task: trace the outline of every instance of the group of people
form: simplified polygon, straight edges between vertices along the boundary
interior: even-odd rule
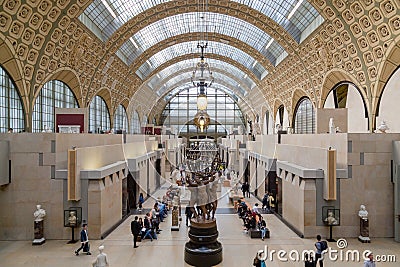
[[[262,200],[262,209],[267,209],[269,211],[273,212],[275,208],[275,200],[272,193],[270,193],[266,192]]]
[[[140,218],[136,215],[131,223],[131,231],[133,238],[134,248],[138,248],[137,243],[139,240],[139,235],[141,240],[148,238],[152,241],[157,238],[157,234],[160,234],[162,230],[160,228],[160,222],[163,222],[164,218],[166,218],[168,213],[167,205],[161,201],[157,200],[153,207],[151,211],[145,214],[144,218]]]
[[[239,216],[243,221],[243,224],[245,228],[245,232],[247,233],[248,231],[252,229],[256,229],[261,231],[261,236],[262,240],[264,240],[267,232],[266,222],[260,212],[258,203],[254,204],[253,208],[248,207],[246,203],[246,202],[243,201],[239,199],[238,202],[237,208],[237,212]]]

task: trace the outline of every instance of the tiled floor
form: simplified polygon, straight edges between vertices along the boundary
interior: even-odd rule
[[[129,218],[107,237],[103,240],[91,240],[91,248],[93,255],[89,256],[85,255],[75,256],[74,251],[80,244],[66,244],[66,240],[49,240],[41,246],[32,246],[30,241],[0,242],[0,266],[4,267],[25,266],[51,267],[90,266],[97,253],[97,247],[103,244],[111,266],[133,266],[152,267],[157,266],[164,267],[187,266],[184,262],[184,245],[188,240],[187,235],[188,227],[183,223],[178,231],[170,231],[171,221],[171,215],[161,225],[162,231],[157,241],[145,240],[139,244],[139,248],[134,249],[130,229],[131,218]],[[273,250],[300,251],[313,248],[314,240],[308,239],[301,239],[272,214],[264,215],[271,232],[271,238],[264,241],[257,239],[251,239],[243,232],[241,221],[236,214],[228,214],[232,212],[223,212],[216,216],[220,235],[218,239],[223,245],[223,261],[219,266],[252,266],[253,259],[257,251],[268,245],[269,255]],[[395,242],[391,239],[373,239],[371,244],[361,244],[355,239],[349,239],[347,248],[343,251],[358,249],[362,251],[369,248],[377,255],[395,255],[398,263],[378,263],[377,266],[400,266],[400,244]],[[291,261],[288,255],[283,256],[289,260],[285,262],[278,260],[277,253],[273,253],[273,261],[267,260],[267,267],[288,266],[304,266],[304,263]],[[331,261],[326,258],[324,266],[347,266],[352,267],[363,266],[362,262],[355,262]],[[218,203],[221,210],[229,211],[230,206],[225,195],[227,188],[222,188],[222,197]],[[154,199],[148,199],[144,204],[144,208],[150,208],[154,203]],[[166,189],[161,189],[153,196],[156,198],[164,193]],[[247,201],[254,204],[257,199],[253,197]],[[337,249],[335,242],[330,244],[331,248]]]

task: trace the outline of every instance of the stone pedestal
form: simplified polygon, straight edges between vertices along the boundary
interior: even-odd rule
[[[39,220],[41,221],[34,221],[34,239],[32,244],[35,245],[40,245],[44,243],[45,243],[45,239],[43,233],[43,220]]]
[[[359,241],[363,243],[369,243],[371,242],[369,236],[369,222],[367,218],[367,220],[360,218],[360,236],[358,238]]]
[[[172,213],[172,222],[171,231],[179,231],[179,214],[178,207],[176,206],[174,206]]]
[[[211,220],[207,220],[199,222],[195,219],[191,219],[191,224],[189,234],[190,241],[185,244],[185,262],[193,266],[200,267],[207,267],[214,266],[222,262],[222,247],[221,243],[217,241],[218,233],[216,221],[215,219]]]

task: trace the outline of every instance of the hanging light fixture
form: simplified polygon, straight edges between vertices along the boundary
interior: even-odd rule
[[[197,64],[195,69],[192,75],[191,80],[194,86],[198,88],[197,106],[199,110],[206,110],[208,102],[207,101],[207,97],[206,93],[207,88],[211,86],[214,80],[208,63],[205,62],[204,55],[204,49],[207,48],[207,43],[203,44],[198,43],[197,47],[201,49],[201,55],[200,60]]]
[[[205,128],[206,130],[210,123],[210,118],[206,111],[202,110],[201,110],[195,115],[194,119],[194,123],[200,130],[200,132],[204,132]]]
[[[207,22],[207,18],[206,20],[208,5],[208,1],[202,1],[201,5],[202,12],[199,17],[199,23],[201,27],[200,35],[200,39],[196,47],[201,49],[200,61],[197,63],[192,75],[191,80],[194,86],[198,88],[197,106],[199,110],[206,110],[208,102],[207,101],[207,88],[211,86],[214,80],[208,63],[205,62],[204,51],[207,47],[208,43]]]

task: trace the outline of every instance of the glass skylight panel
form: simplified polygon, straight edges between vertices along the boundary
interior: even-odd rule
[[[231,84],[235,84],[239,81],[245,89],[251,90],[256,84],[243,72],[239,69],[231,65],[218,60],[214,60],[214,62],[208,62],[211,66],[211,70],[213,73],[215,78],[215,74],[218,73],[220,79],[225,79],[224,76],[230,77],[228,75],[234,77],[238,81],[234,82],[231,82]],[[158,90],[157,86],[161,83],[165,81],[168,77],[172,77],[176,73],[177,73],[185,69],[184,76],[179,75],[180,79],[190,79],[194,68],[194,65],[190,61],[192,60],[185,60],[186,65],[181,65],[182,62],[179,62],[169,67],[174,67],[175,72],[171,73],[168,72],[169,75],[165,75],[166,73],[162,73],[165,69],[152,77],[147,83],[149,87],[154,90]],[[181,68],[175,67],[180,64]],[[170,84],[169,80],[167,86],[170,86],[171,82]],[[222,73],[228,73],[226,75]]]
[[[138,57],[147,49],[171,37],[187,33],[201,32],[205,31],[199,17],[202,13],[191,12],[177,15],[165,18],[147,26],[132,36],[129,40],[124,44],[132,49],[126,53],[132,56],[128,62],[131,62]],[[270,60],[273,65],[276,59],[284,50],[276,41],[270,49],[266,49],[268,43],[273,39],[265,32],[249,23],[234,17],[222,14],[206,12],[205,15],[207,22],[208,31],[230,36],[242,41],[253,47]],[[141,49],[139,53],[131,44],[133,39]]]
[[[164,98],[167,102],[171,100],[174,96],[185,90],[189,90],[189,94],[193,94],[195,97],[197,94],[197,88],[193,87],[191,83],[187,83],[177,87],[167,94]],[[238,98],[236,94],[226,86],[216,83],[214,83],[211,89],[209,87],[210,93],[215,94],[224,95],[224,93],[228,94],[231,97],[237,102]],[[198,102],[194,101],[194,105]]]
[[[278,0],[255,0],[251,1],[245,0],[231,0],[245,5],[247,5],[269,17],[284,28],[297,42],[300,42],[300,38],[302,33],[314,20],[319,14],[317,10],[306,0],[290,0],[286,1]],[[300,5],[295,9],[292,15],[291,14],[296,5],[300,1],[302,1]]]
[[[151,81],[158,80],[156,81],[162,80],[173,74],[178,72],[184,69],[190,68],[194,69],[196,65],[199,61],[199,58],[192,58],[194,59],[189,59],[178,62],[160,71],[158,74],[159,77],[155,76],[151,77]],[[244,72],[235,66],[223,61],[215,59],[210,58],[206,58],[206,61],[210,66],[212,72],[213,68],[217,68],[225,70],[230,73],[238,77],[243,77],[241,78],[247,81],[245,82],[249,84],[255,85],[251,78],[247,76]]]
[[[95,0],[85,9],[84,13],[92,22],[100,28],[103,34],[103,41],[107,40],[112,34],[124,24],[137,15],[159,4],[165,3],[171,0],[153,0],[149,1],[137,0]]]
[[[191,73],[193,72],[190,71],[183,73],[174,77],[166,82],[157,92],[159,96],[163,94],[168,90],[176,86],[180,86],[179,83],[184,82],[186,83],[184,84],[192,84],[190,81]],[[215,79],[214,82],[211,87],[206,90],[208,90],[214,88],[214,84],[225,84],[227,87],[232,88],[237,88],[242,95],[244,95],[246,91],[245,92],[246,87],[237,87],[238,81],[218,72],[214,72],[213,74]],[[252,88],[247,88],[250,89]]]
[[[164,63],[176,57],[182,56],[186,54],[197,53],[199,52],[197,48],[197,41],[191,41],[178,44],[171,46],[157,53],[151,57],[148,61],[152,67],[150,70],[148,67],[149,64],[144,63],[136,72],[139,75],[146,77],[155,69]],[[265,72],[265,68],[262,66],[257,66],[257,69],[252,67],[258,64],[255,59],[246,53],[241,50],[229,45],[221,43],[215,42],[208,42],[208,47],[206,50],[205,56],[207,59],[207,54],[211,53],[231,58],[246,67],[256,75],[260,80],[261,74]]]

